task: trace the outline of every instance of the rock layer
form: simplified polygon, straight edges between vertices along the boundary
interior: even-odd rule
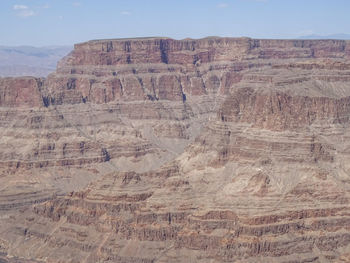
[[[350,246],[350,164],[349,124],[350,106],[350,47],[349,42],[337,40],[266,40],[218,38],[175,40],[164,38],[97,40],[75,45],[74,51],[60,62],[56,71],[46,79],[22,78],[0,80],[0,170],[0,261],[11,262],[288,262],[348,262]]]

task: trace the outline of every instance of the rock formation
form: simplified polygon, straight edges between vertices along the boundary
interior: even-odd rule
[[[338,40],[258,40],[246,38],[215,38],[176,40],[165,38],[142,38],[138,39],[97,40],[75,45],[75,49],[59,63],[57,71],[44,79],[28,78],[0,78],[0,262],[140,262],[144,263],[177,262],[350,262],[350,87],[350,42]]]

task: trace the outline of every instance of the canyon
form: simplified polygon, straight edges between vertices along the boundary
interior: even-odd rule
[[[58,63],[57,70],[46,78],[24,77],[0,79],[0,262],[21,262],[25,263],[94,262],[152,263],[171,262],[239,262],[243,263],[264,262],[292,263],[307,262],[350,262],[350,40],[280,40],[214,37],[178,40],[157,37],[147,38],[96,40],[76,44],[73,51]]]

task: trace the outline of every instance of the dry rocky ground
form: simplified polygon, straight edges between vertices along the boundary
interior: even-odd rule
[[[217,38],[174,40],[166,38],[145,38],[140,39],[98,40],[75,45],[74,51],[60,62],[56,72],[43,79],[29,77],[0,79],[0,262],[120,262],[127,263],[198,262],[203,263],[234,262],[249,263],[350,262],[350,42],[338,40],[268,40]]]

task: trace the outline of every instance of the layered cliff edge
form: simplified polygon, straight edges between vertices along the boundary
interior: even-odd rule
[[[121,100],[184,100],[186,95],[204,95],[211,91],[217,91],[222,81],[224,87],[228,88],[240,80],[238,72],[251,68],[271,65],[271,60],[306,62],[304,63],[285,63],[273,67],[303,67],[310,69],[345,69],[349,66],[340,61],[350,57],[350,42],[343,40],[260,40],[245,38],[208,38],[197,40],[176,40],[165,38],[141,38],[136,39],[96,40],[75,45],[74,51],[59,62],[57,72],[49,76],[47,80],[37,79],[37,90],[30,94],[24,94],[23,105],[17,105],[16,101],[21,101],[21,92],[25,92],[23,88],[23,81],[31,81],[27,78],[7,79],[2,80],[2,91],[1,106],[10,106],[12,101],[6,101],[13,99],[12,106],[26,106],[28,101],[34,102],[29,106],[50,105],[59,105],[63,103],[106,103]],[[316,61],[323,60],[319,63],[312,64],[307,60]],[[215,75],[219,70],[223,74],[219,77]],[[38,98],[38,91],[42,92],[42,97]],[[8,84],[15,88],[10,90]],[[205,75],[210,78],[201,79]],[[165,87],[159,90],[159,86]],[[20,93],[14,93],[20,89]],[[12,93],[6,94],[7,90]],[[199,75],[197,80],[195,74]]]
[[[339,40],[260,40],[245,38],[212,38],[177,40],[162,38],[95,40],[75,45],[75,49],[59,63],[56,72],[43,79],[29,77],[0,79],[0,212],[0,260],[28,262],[348,262],[350,258],[350,206],[349,126],[350,108],[350,42]]]

